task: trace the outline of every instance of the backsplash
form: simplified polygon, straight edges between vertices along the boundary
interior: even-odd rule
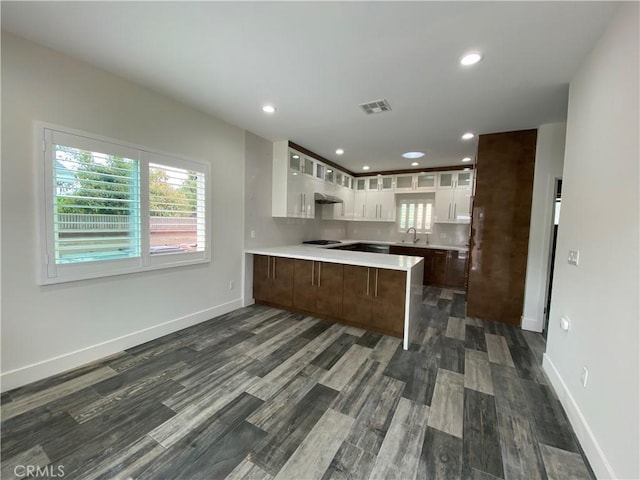
[[[413,235],[398,231],[397,223],[369,222],[345,222],[347,225],[346,231],[348,239],[376,240],[381,241],[399,242],[403,240],[407,241],[411,241]],[[432,232],[429,236],[429,244],[452,245],[459,246],[468,244],[470,235],[470,224],[441,224],[434,224]],[[424,243],[426,238],[426,234],[417,234],[420,243]],[[326,237],[333,239],[335,237]]]

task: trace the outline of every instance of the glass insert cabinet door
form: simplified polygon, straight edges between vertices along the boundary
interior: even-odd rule
[[[470,187],[471,185],[472,174],[469,170],[468,172],[459,172],[457,176],[457,187]]]
[[[452,188],[454,184],[454,174],[452,173],[440,173],[438,177],[438,187],[441,188]]]
[[[303,164],[302,158],[298,153],[290,151],[289,154],[289,168],[296,171],[301,172],[302,172]]]
[[[434,188],[436,181],[436,174],[418,174],[416,182],[418,188]]]
[[[367,185],[366,179],[360,178],[358,178],[356,182],[356,190],[362,191],[360,190],[366,190],[366,183]]]
[[[325,168],[327,168],[323,165],[318,163],[316,165],[316,178],[323,180],[324,180],[325,172]]]
[[[396,178],[396,188],[403,189],[409,189],[413,188],[413,175],[398,175]]]
[[[313,176],[313,170],[314,172],[313,165],[314,161],[306,157],[304,159],[304,172],[308,175]]]

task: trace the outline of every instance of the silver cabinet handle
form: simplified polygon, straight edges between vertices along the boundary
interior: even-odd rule
[[[378,295],[378,275],[379,269],[376,269],[375,289],[375,297],[379,296]]]
[[[320,262],[318,262],[319,266],[318,273],[318,282],[317,286],[320,287],[321,285],[321,267],[322,263]]]
[[[311,283],[312,287],[314,285],[315,267],[315,261],[312,261],[312,268]]]
[[[448,215],[448,219],[451,219],[451,202],[449,205]]]
[[[456,220],[457,218],[456,214],[457,208],[457,204],[454,204],[454,209],[453,220]]]
[[[367,282],[366,295],[369,296],[369,292],[370,274],[370,268],[367,268]]]
[[[362,218],[366,217],[365,216],[365,209],[366,205],[364,204],[363,203],[363,207],[362,209],[363,213],[362,214]]]

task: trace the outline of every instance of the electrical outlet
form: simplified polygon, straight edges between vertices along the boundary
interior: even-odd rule
[[[251,230],[250,232],[250,236],[253,240],[254,239],[256,238],[256,234],[255,230]]]
[[[229,290],[233,290],[234,288],[234,282],[232,279],[229,283]]]
[[[569,250],[568,257],[567,262],[568,260],[568,264],[576,266],[578,266],[579,262],[579,251],[577,250]]]
[[[589,372],[587,367],[585,365],[582,370],[581,378],[581,382],[584,388],[585,387],[587,386]]]

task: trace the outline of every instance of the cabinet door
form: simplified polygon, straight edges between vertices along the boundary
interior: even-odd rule
[[[453,188],[454,186],[455,174],[451,172],[443,172],[438,174],[438,183],[437,188]]]
[[[449,251],[448,254],[447,267],[446,284],[451,287],[465,289],[468,253],[467,252]]]
[[[416,180],[416,189],[420,191],[433,191],[436,186],[436,173],[425,173],[423,174],[418,174]]]
[[[414,175],[410,174],[405,175],[400,175],[396,176],[396,192],[412,191],[414,188]]]
[[[300,173],[289,169],[287,185],[287,217],[301,217],[304,211],[302,191],[302,179]]]
[[[433,258],[432,263],[432,273],[431,275],[432,285],[446,285],[447,269],[447,257],[448,251],[444,250],[432,249]]]
[[[382,269],[375,269],[375,278],[373,284],[372,326],[381,330],[400,335],[404,332],[404,318],[406,298],[406,272],[402,271]]]
[[[344,214],[344,219],[354,219],[354,204],[355,206],[354,200],[355,194],[353,190],[345,188],[343,198],[344,204],[343,208]]]
[[[444,190],[440,190],[436,191],[435,198],[435,212],[434,221],[442,223],[443,222],[451,222],[453,209],[453,190],[449,189]]]
[[[256,301],[263,301],[267,302],[271,300],[271,286],[270,269],[271,257],[260,255],[254,255],[253,287],[253,296]]]
[[[380,206],[379,201],[380,192],[376,190],[371,190],[366,193],[366,211],[365,218],[369,220],[377,220],[380,218],[379,215]]]
[[[387,221],[394,221],[396,217],[396,210],[395,195],[393,191],[381,191],[379,194],[379,219]]]
[[[472,180],[472,172],[470,171],[464,171],[462,172],[458,172],[457,175],[456,184],[456,188],[471,188]]]
[[[316,298],[315,275],[316,277],[315,266],[316,262],[308,260],[302,260],[296,259],[294,262],[293,299],[293,303],[294,307],[311,312],[315,311],[316,302]]]
[[[456,188],[453,192],[453,209],[452,220],[458,223],[470,223],[471,217],[471,190],[467,188]]]
[[[316,306],[315,311],[320,315],[329,316],[327,317],[338,319],[342,318],[344,286],[344,266],[340,264],[321,262],[315,262],[315,268],[317,293]]]
[[[356,219],[364,219],[366,216],[367,192],[364,190],[356,190],[354,195],[354,199],[353,218]]]
[[[371,287],[371,278],[372,272],[376,269],[350,265],[344,265],[344,284],[343,307],[342,318],[347,321],[357,323],[367,327],[371,324],[372,304]]]
[[[291,306],[293,302],[293,285],[294,259],[278,257],[271,257],[271,301],[276,304],[284,306]]]

